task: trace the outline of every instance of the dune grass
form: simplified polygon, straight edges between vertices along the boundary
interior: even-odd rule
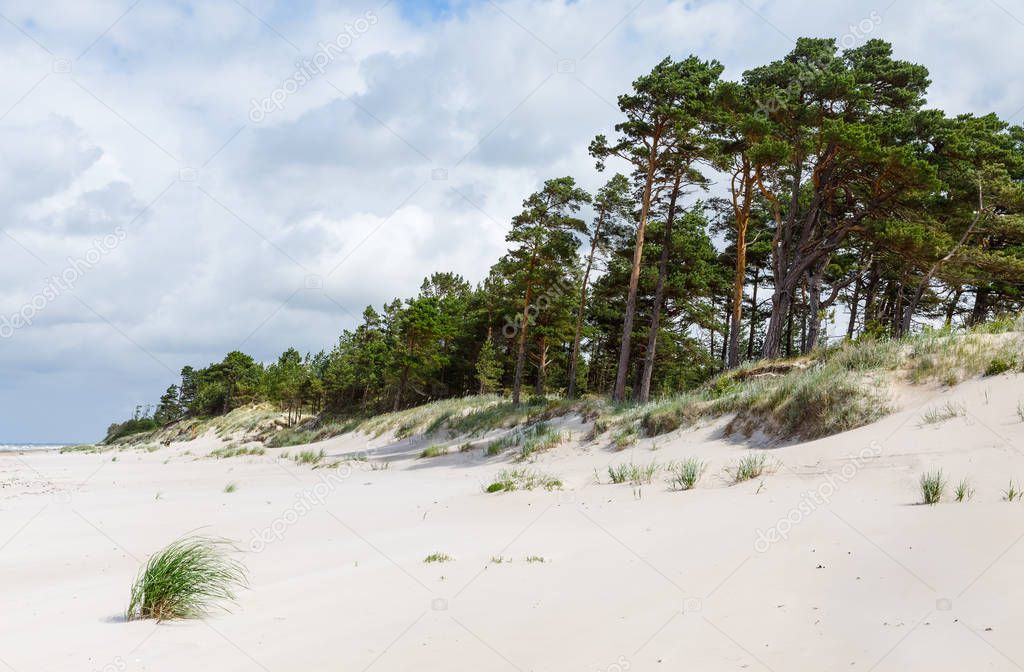
[[[930,505],[938,503],[941,499],[946,486],[946,481],[942,471],[938,470],[923,474],[920,479],[920,486],[922,499],[922,503]]]
[[[942,406],[928,409],[922,416],[921,422],[921,426],[941,423],[947,420],[966,415],[966,409],[962,403],[949,401]]]
[[[514,429],[502,436],[489,442],[485,450],[485,454],[490,457],[502,454],[514,448],[518,448],[517,454],[515,458],[518,462],[529,460],[537,453],[555,447],[568,439],[567,435],[552,428],[545,422],[538,422],[530,426],[520,429]]]
[[[228,494],[236,492],[238,487],[236,483],[232,482],[226,485],[224,489],[224,493],[228,493]]]
[[[968,479],[964,478],[957,484],[954,495],[956,502],[961,503],[973,499],[975,492]]]
[[[432,553],[424,558],[423,562],[428,564],[433,563],[444,563],[449,562],[455,559],[450,556],[443,553]]]
[[[653,483],[654,476],[664,467],[656,462],[652,462],[646,465],[641,465],[631,462],[626,462],[616,465],[612,465],[608,467],[609,478],[613,484],[629,483],[633,485],[638,485]]]
[[[293,461],[300,465],[317,465],[325,459],[326,455],[325,451],[322,448],[319,452],[308,450],[301,451],[292,456]]]
[[[231,443],[225,446],[212,451],[206,456],[210,458],[221,459],[244,456],[259,456],[264,455],[266,451],[263,447],[257,446],[246,447]]]
[[[532,470],[519,468],[521,469],[506,469],[499,472],[492,483],[485,488],[487,493],[508,492],[518,490],[532,490],[540,488],[548,491],[560,489],[563,485],[561,480],[555,476]]]
[[[730,477],[733,484],[736,484],[758,478],[766,471],[767,465],[767,456],[763,453],[752,453],[741,458],[733,465],[727,468],[726,472]]]
[[[671,463],[668,465],[669,477],[669,483],[672,489],[682,491],[693,489],[706,469],[706,463],[695,458],[688,458],[678,463]]]
[[[229,557],[228,553],[233,547],[227,540],[200,536],[189,536],[175,541],[149,558],[131,587],[129,603],[125,616],[126,620],[153,619],[160,621],[201,617],[213,607],[235,599],[235,591],[247,584],[247,572],[243,565]]]
[[[427,447],[420,453],[420,458],[431,458],[440,457],[448,454],[448,448],[445,446],[436,444]]]
[[[1003,501],[1011,502],[1018,501],[1024,496],[1024,492],[1022,492],[1020,486],[1012,480],[1008,483],[1008,487],[1002,492],[1002,497]]]

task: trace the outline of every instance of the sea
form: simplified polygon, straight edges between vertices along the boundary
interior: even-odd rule
[[[57,450],[68,445],[78,445],[76,444],[60,443],[56,444],[50,443],[0,443],[0,453],[9,452],[40,451]]]

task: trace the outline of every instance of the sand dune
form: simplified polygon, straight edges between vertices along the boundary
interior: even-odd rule
[[[222,442],[211,436],[150,452],[0,455],[0,573],[5,601],[0,628],[0,666],[19,672],[69,670],[558,670],[954,670],[1013,670],[1024,664],[1024,643],[1018,635],[1024,586],[1016,579],[1024,551],[1024,505],[1001,500],[1010,479],[1024,480],[1024,427],[1016,407],[1024,395],[1018,375],[969,381],[953,389],[906,388],[898,413],[872,425],[821,441],[766,448],[772,473],[731,486],[722,470],[751,451],[750,444],[721,436],[724,420],[641,442],[623,452],[583,440],[587,429],[577,420],[562,421],[575,439],[538,456],[529,467],[560,476],[564,490],[483,494],[482,489],[509,460],[467,453],[418,460],[423,438],[398,442],[352,435],[319,443],[333,460],[365,449],[371,460],[315,470],[278,457],[285,449],[268,450],[266,456],[198,459]],[[237,540],[252,581],[229,611],[189,623],[122,622],[130,584],[144,558],[173,539],[196,529]],[[626,461],[667,463],[691,456],[708,461],[708,470],[694,491],[670,492],[663,473],[644,486],[608,484],[607,465]],[[919,506],[919,475],[940,467],[950,481],[943,504]],[[922,426],[923,411],[948,402],[963,404],[967,415]],[[953,485],[968,476],[976,495],[967,503],[952,502]],[[434,552],[450,555],[450,563],[423,563]],[[371,471],[383,454],[392,466]]]

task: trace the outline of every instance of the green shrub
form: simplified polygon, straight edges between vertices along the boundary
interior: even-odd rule
[[[227,540],[204,537],[186,537],[176,541],[150,557],[132,586],[125,620],[146,619],[167,620],[200,617],[218,602],[235,600],[234,590],[246,584],[246,571],[243,565],[227,556],[227,551],[232,547]]]
[[[1005,357],[995,357],[989,361],[984,372],[984,376],[993,376],[1001,374],[1016,368],[1017,362],[1015,357],[1003,358]]]

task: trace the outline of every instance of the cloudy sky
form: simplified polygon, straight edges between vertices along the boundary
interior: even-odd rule
[[[614,98],[665,55],[718,58],[729,76],[786,54],[797,36],[834,36],[853,46],[872,36],[894,41],[897,56],[923,63],[933,75],[930,103],[950,111],[989,112],[1022,122],[1024,6],[1010,0],[847,0],[810,3],[798,0],[393,0],[389,2],[272,2],[268,0],[45,0],[0,3],[0,442],[98,441],[108,423],[161,394],[184,364],[204,365],[237,348],[268,361],[290,344],[304,351],[329,347],[366,305],[414,294],[422,277],[434,269],[454,270],[476,282],[502,250],[505,227],[523,198],[546,178],[569,174],[590,188],[602,182],[585,150],[594,133],[607,132],[618,118]]]

